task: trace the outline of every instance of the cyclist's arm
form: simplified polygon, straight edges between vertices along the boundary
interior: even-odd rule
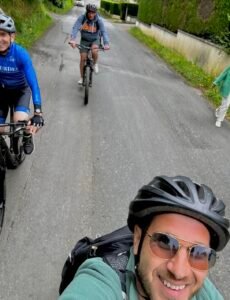
[[[25,75],[27,81],[32,92],[32,97],[35,110],[37,108],[41,108],[42,101],[41,98],[40,90],[36,74],[32,61],[28,52],[23,48],[21,48],[19,59],[21,67]]]
[[[109,39],[108,34],[105,28],[103,20],[100,18],[98,20],[100,32],[103,39],[103,44],[105,45],[109,45]]]
[[[79,16],[75,23],[74,23],[71,34],[71,40],[75,40],[77,36],[78,31],[81,29],[82,25],[82,23],[85,17],[83,16],[85,15],[80,15],[82,16]]]
[[[92,258],[94,259],[89,259],[84,262],[79,269],[70,285],[66,288],[58,300],[98,300],[121,300],[122,296],[120,280],[116,272],[107,264],[103,262],[101,258]]]

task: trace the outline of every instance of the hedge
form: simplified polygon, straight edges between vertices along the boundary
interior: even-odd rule
[[[100,7],[105,10],[105,11],[110,12],[110,8],[111,2],[110,1],[102,0],[101,1]]]
[[[101,0],[101,8],[102,8],[111,14],[118,15],[120,15],[122,20],[125,20],[126,13],[126,9],[128,9],[128,15],[131,16],[137,17],[138,11],[138,4],[123,2],[120,3],[112,1],[106,0]]]
[[[204,35],[217,34],[221,31],[228,30],[229,23],[228,19],[228,15],[230,12],[230,1],[228,0],[189,0],[156,0],[152,1],[146,0],[139,0],[139,4],[138,19],[143,22],[149,24],[153,23],[165,27],[174,32],[180,29],[193,34],[200,35]]]
[[[146,0],[139,0],[138,19],[142,22],[148,24],[156,24],[175,32],[179,29],[192,34],[214,41],[219,41],[225,48],[230,49],[230,44],[229,27],[230,22],[228,17],[230,12],[230,0],[166,0],[156,0],[152,1]]]

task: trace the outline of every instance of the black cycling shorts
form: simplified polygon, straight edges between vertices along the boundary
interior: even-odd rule
[[[25,87],[25,88],[14,90],[7,89],[3,88],[0,88],[0,124],[5,123],[5,121],[7,117],[10,105],[13,105],[14,109],[14,111],[23,112],[29,114],[30,110],[29,107],[31,95],[31,91],[29,87]]]

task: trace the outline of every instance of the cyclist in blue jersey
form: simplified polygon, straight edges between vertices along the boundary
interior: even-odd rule
[[[33,140],[33,136],[38,130],[38,129],[44,125],[44,120],[42,114],[41,98],[40,91],[35,71],[29,54],[25,49],[14,42],[16,29],[12,18],[3,14],[0,14],[0,123],[4,124],[8,114],[9,105],[13,104],[14,108],[14,121],[17,122],[19,121],[28,120],[28,128],[24,135],[23,141],[24,143],[24,150],[26,154],[32,154],[34,147]],[[29,121],[29,115],[30,110],[29,108],[31,92],[34,106],[34,115]]]
[[[86,13],[78,17],[72,29],[71,38],[69,42],[72,48],[76,48],[76,39],[78,31],[82,32],[81,33],[81,38],[80,45],[83,46],[80,50],[80,71],[81,77],[77,84],[83,84],[83,73],[84,63],[87,57],[87,49],[84,49],[84,46],[92,48],[92,52],[94,63],[94,70],[97,74],[99,71],[97,60],[98,60],[98,47],[100,44],[100,37],[102,37],[104,46],[104,50],[110,50],[108,34],[105,29],[104,23],[97,13],[97,7],[93,4],[87,4],[86,9]]]

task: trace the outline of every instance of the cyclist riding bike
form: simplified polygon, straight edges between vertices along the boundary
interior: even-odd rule
[[[133,246],[130,250],[130,254],[125,272],[125,296],[123,292],[119,274],[100,257],[92,258],[85,260],[77,271],[72,281],[60,296],[58,300],[95,300],[116,300],[120,299],[135,300],[224,300],[219,291],[208,278],[208,270],[215,265],[217,255],[216,251],[222,251],[229,241],[229,221],[225,216],[225,204],[213,194],[212,190],[207,185],[194,183],[190,178],[183,176],[170,177],[166,176],[157,176],[148,184],[143,186],[138,192],[136,198],[129,204],[128,225],[133,234]],[[115,260],[118,266],[119,261]]]
[[[38,129],[44,125],[44,120],[42,116],[41,99],[40,91],[36,75],[29,53],[22,47],[14,42],[16,30],[13,19],[9,16],[0,13],[0,124],[4,124],[7,117],[10,105],[13,105],[14,109],[14,122],[23,121],[28,121],[28,127],[23,138],[23,143],[25,154],[30,154],[34,151],[33,136],[38,130]],[[29,121],[29,113],[30,111],[29,106],[32,91],[32,95],[34,108],[34,115]]]
[[[93,4],[87,4],[86,9],[86,13],[78,17],[72,29],[71,38],[69,42],[72,48],[76,48],[77,45],[76,40],[77,34],[80,30],[81,36],[80,46],[83,46],[80,50],[80,73],[81,77],[78,83],[81,85],[83,82],[83,75],[84,63],[87,57],[87,49],[83,47],[92,47],[92,54],[94,62],[94,69],[95,73],[99,73],[98,60],[98,48],[100,44],[100,38],[102,37],[105,50],[109,50],[110,46],[109,45],[109,40],[108,35],[105,28],[104,23],[97,13],[97,7]]]

